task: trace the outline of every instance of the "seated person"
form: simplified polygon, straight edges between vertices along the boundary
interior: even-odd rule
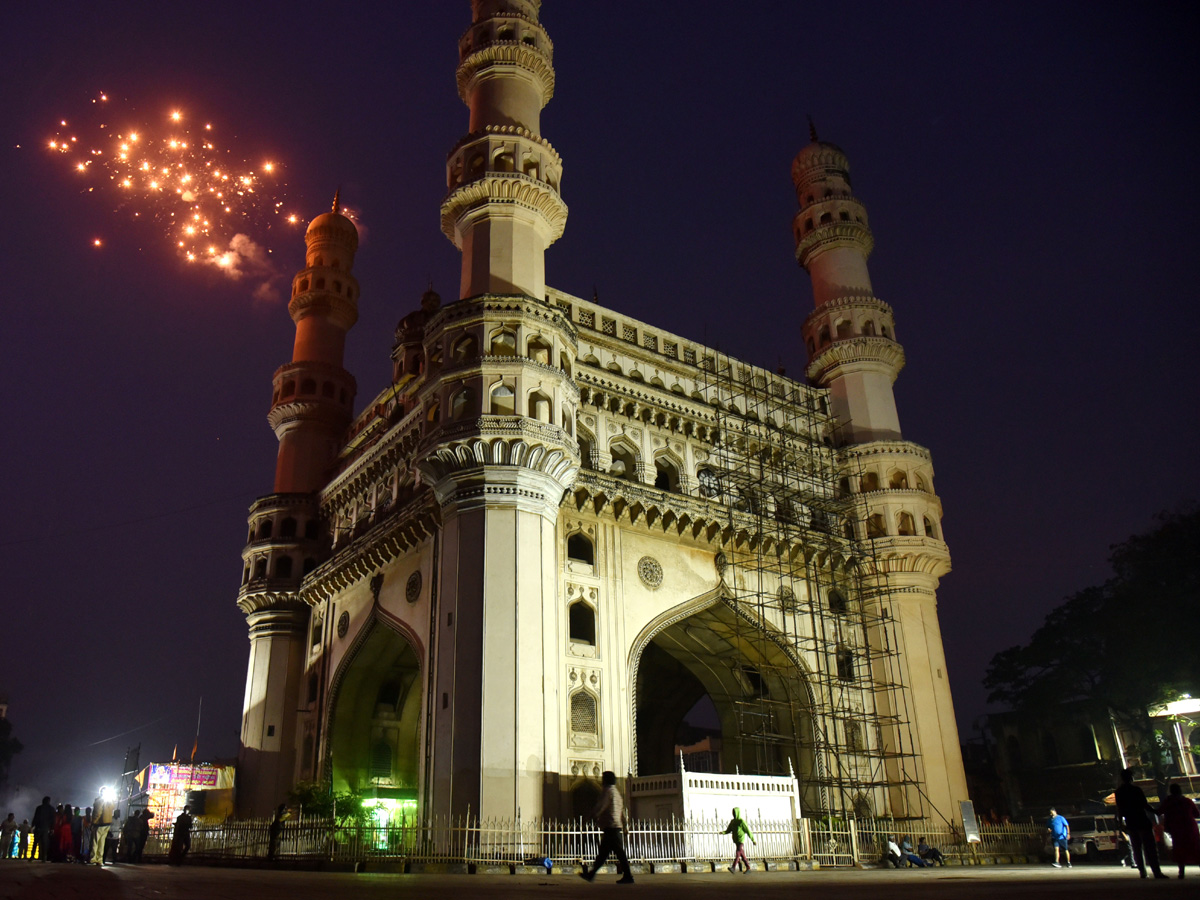
[[[930,846],[922,835],[917,846],[917,854],[923,859],[937,864],[943,866],[945,865],[945,858],[939,849]]]
[[[910,866],[914,866],[923,868],[931,865],[923,860],[912,851],[911,846],[906,840],[904,843],[908,849],[904,849],[896,843],[894,838],[888,841],[888,855],[889,861],[893,861],[893,866],[897,868],[901,867],[900,863],[905,862]],[[894,855],[895,861],[891,860]]]

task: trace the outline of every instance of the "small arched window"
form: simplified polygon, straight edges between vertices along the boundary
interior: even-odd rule
[[[464,363],[477,357],[478,353],[478,345],[476,339],[471,335],[466,335],[461,338],[453,345],[452,356],[455,363]]]
[[[435,400],[428,408],[426,414],[426,422],[431,425],[439,423],[440,417],[440,404]]]
[[[586,691],[577,691],[571,698],[570,710],[571,730],[576,733],[598,735],[598,714],[596,698]]]
[[[596,632],[595,614],[591,607],[585,601],[579,600],[570,605],[568,609],[569,639],[573,642],[595,646]]]
[[[819,330],[818,341],[819,346],[823,347],[831,343],[829,326],[824,326]]]
[[[835,588],[829,591],[828,597],[829,607],[832,612],[843,614],[847,612],[848,608],[848,602],[845,595],[840,589]]]
[[[594,547],[592,542],[583,532],[577,532],[568,536],[567,545],[567,553],[568,559],[594,566]]]
[[[266,578],[267,572],[267,560],[264,558],[256,561],[255,565],[254,576],[257,579],[261,579]]]
[[[916,476],[916,489],[923,492],[928,492],[929,490],[926,482],[923,476],[919,472]]]
[[[901,512],[898,517],[898,534],[908,536],[912,536],[916,534],[915,526],[913,516],[907,512]]]
[[[543,393],[538,391],[530,394],[528,400],[528,416],[546,424],[553,424],[553,405],[549,397]]]
[[[637,459],[635,452],[623,445],[615,445],[611,448],[612,462],[609,472],[612,476],[638,482]]]
[[[502,330],[492,336],[490,344],[489,354],[495,356],[516,356],[516,337],[513,332],[506,330]]]
[[[271,520],[267,519],[259,522],[257,536],[259,540],[271,538],[273,533],[273,525]]]
[[[890,488],[895,489],[908,489],[908,483],[907,474],[901,470],[894,471],[890,477],[889,484]]]
[[[678,469],[668,458],[660,457],[655,460],[655,488],[672,492],[679,492],[679,474]]]
[[[291,556],[280,556],[275,563],[275,578],[290,578],[292,575],[293,562]]]
[[[853,333],[853,328],[852,323],[848,320],[841,320],[837,322],[836,328],[836,332],[838,339],[844,339],[852,337]]]
[[[475,414],[476,404],[474,392],[470,387],[464,387],[454,394],[451,403],[451,419],[460,420]]]
[[[831,213],[826,212],[820,216],[820,225],[828,224],[832,223],[833,219]]]
[[[878,473],[874,472],[864,472],[860,477],[860,490],[864,492],[876,491],[880,489],[880,481]]]
[[[502,382],[491,388],[491,414],[496,415],[513,415],[515,410],[515,395],[512,389]]]
[[[876,332],[874,320],[866,320],[863,324],[862,330],[864,335],[870,336],[874,336]]]
[[[891,339],[892,335],[889,326],[885,325],[881,325],[880,331],[881,335],[885,338]]]
[[[886,536],[887,532],[883,515],[877,513],[869,516],[867,520],[867,534],[868,538],[882,537]]]
[[[933,522],[927,515],[923,519],[923,524],[924,532],[927,537],[936,538],[938,537],[936,525]]]
[[[855,654],[849,648],[839,648],[836,653],[836,661],[837,675],[840,681],[849,683],[856,680],[856,663]]]
[[[535,336],[529,340],[527,347],[527,357],[531,360],[549,366],[552,358],[552,349],[551,345],[541,338]]]

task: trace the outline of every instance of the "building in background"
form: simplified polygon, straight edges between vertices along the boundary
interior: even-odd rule
[[[359,235],[337,204],[308,227],[304,265],[293,280],[289,311],[295,323],[294,355],[274,373],[269,421],[279,440],[274,489],[251,505],[238,602],[247,617],[251,645],[239,760],[239,811],[266,815],[300,779],[433,815],[566,816],[588,811],[602,770],[643,777],[677,772],[680,725],[701,706],[718,720],[723,771],[794,779],[803,810],[953,819],[966,788],[936,609],[937,581],[950,569],[930,453],[902,436],[891,386],[904,361],[892,309],[873,294],[866,262],[874,240],[843,151],[814,135],[793,161],[796,258],[812,279],[817,308],[788,325],[809,349],[804,382],[729,356],[686,337],[691,323],[651,323],[546,285],[544,252],[564,231],[563,161],[540,129],[540,112],[555,90],[551,40],[539,20],[540,0],[473,0],[471,25],[459,39],[458,90],[469,111],[467,131],[449,153],[441,226],[463,255],[458,299],[445,305],[431,289],[396,328],[392,380],[357,406],[357,382],[343,367],[343,343],[363,300],[353,270]]]

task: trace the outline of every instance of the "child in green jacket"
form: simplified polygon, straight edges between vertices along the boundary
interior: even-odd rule
[[[743,871],[748,872],[750,868],[744,849],[744,842],[747,837],[753,843],[757,843],[747,824],[740,816],[740,809],[736,807],[733,810],[733,817],[723,834],[730,834],[735,844],[736,850],[733,862],[728,868],[731,873],[737,870],[739,863],[744,867]]]

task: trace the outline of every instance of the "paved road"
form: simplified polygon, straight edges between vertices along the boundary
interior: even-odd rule
[[[598,882],[590,885],[573,876],[396,875],[224,869],[207,867],[121,866],[99,869],[91,866],[0,861],[0,897],[24,900],[306,900],[353,897],[357,900],[438,897],[472,900],[476,898],[537,898],[541,900],[639,895],[676,900],[700,900],[809,897],[813,900],[884,898],[888,900],[925,900],[968,897],[977,900],[1076,897],[1103,900],[1129,890],[1150,892],[1156,897],[1200,897],[1200,875],[1193,869],[1185,881],[1139,882],[1136,873],[1110,866],[1055,870],[1047,866],[951,868],[928,870],[821,870],[816,872],[684,875],[644,875],[632,887]]]

